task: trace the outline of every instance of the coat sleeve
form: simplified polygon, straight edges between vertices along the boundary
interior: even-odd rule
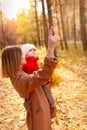
[[[51,76],[58,62],[56,58],[52,59],[47,57],[45,57],[44,62],[42,69],[39,70],[34,72],[33,74],[28,74],[24,72],[23,71],[18,73],[15,77],[11,78],[12,83],[14,87],[19,94],[22,98],[28,98],[30,93],[35,89],[41,86],[47,82]]]

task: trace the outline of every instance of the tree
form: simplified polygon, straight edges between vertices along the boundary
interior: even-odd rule
[[[46,47],[47,50],[48,44],[48,29],[46,16],[44,3],[44,0],[41,0],[42,5],[42,9],[43,21],[44,34],[44,38]]]
[[[60,13],[62,25],[63,36],[65,47],[67,50],[68,48],[66,37],[66,34],[64,25],[63,14],[64,10],[63,12],[63,0],[59,0],[60,9]]]
[[[51,0],[46,0],[47,4],[48,16],[49,28],[52,26],[53,26],[53,21],[52,14],[51,5],[52,7]],[[54,53],[54,54],[57,58],[57,53],[55,48]],[[54,33],[54,32],[53,31],[53,33]]]
[[[35,4],[35,13],[36,25],[37,34],[38,40],[38,45],[40,46],[41,45],[40,38],[39,25],[38,21],[37,8],[37,2],[38,1],[34,0]]]
[[[32,4],[30,9],[26,14],[26,10],[22,10],[21,14],[18,14],[17,19],[17,26],[18,36],[19,42],[24,43],[28,42],[29,43],[34,43],[36,45],[38,39],[37,38],[36,24],[35,13],[35,9],[33,5]]]
[[[52,7],[51,0],[46,0],[47,4],[48,16],[48,17],[49,29],[52,25],[53,27],[53,21],[52,14],[51,5]]]
[[[8,20],[4,25],[4,37],[7,44],[8,45],[12,45],[17,44],[17,31],[16,24],[14,20]]]
[[[1,49],[6,46],[5,43],[6,43],[5,40],[4,35],[4,31],[3,18],[1,5],[1,1],[0,3],[0,49]]]
[[[55,8],[56,20],[57,20],[58,32],[58,33],[61,37],[60,27],[58,14],[58,1],[56,0],[55,1],[54,3],[56,4],[54,4]],[[62,38],[60,41],[61,49],[64,50],[63,43],[62,42]]]
[[[17,26],[18,38],[18,42],[21,43],[19,42],[23,43],[28,42],[27,37],[27,36],[28,22],[27,17],[24,10],[23,9],[21,13],[17,15],[17,19],[16,22]]]
[[[73,35],[74,33],[74,44],[76,49],[77,49],[76,38],[76,30],[75,17],[75,0],[73,0],[73,16],[74,26],[74,30],[73,28],[74,32]]]
[[[80,23],[81,31],[81,35],[83,46],[83,50],[86,51],[87,51],[87,38],[86,33],[85,20],[85,1],[83,0],[79,0],[80,10]]]

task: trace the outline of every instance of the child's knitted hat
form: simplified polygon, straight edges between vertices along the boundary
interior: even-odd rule
[[[21,48],[23,56],[24,60],[25,58],[25,57],[29,50],[33,49],[37,50],[36,49],[35,45],[27,43],[23,45],[22,46]]]
[[[37,50],[36,49],[35,45],[27,43],[25,44],[21,47],[23,56],[25,57],[29,50],[33,49]]]

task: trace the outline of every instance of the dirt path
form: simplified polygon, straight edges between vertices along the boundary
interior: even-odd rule
[[[85,76],[80,73],[79,74],[74,71],[72,71],[69,69],[61,67],[61,68],[58,73],[60,75],[64,78],[64,82],[61,84],[59,88],[56,88],[52,90],[54,97],[56,101],[57,109],[57,114],[55,118],[53,119],[52,120],[52,129],[55,130],[86,130],[87,128],[87,86],[86,75],[84,79],[83,77]],[[25,116],[26,116],[25,110],[22,104],[23,104],[23,101],[15,91],[12,86],[9,80],[7,79],[2,79],[0,76],[0,130],[26,130],[25,120]]]

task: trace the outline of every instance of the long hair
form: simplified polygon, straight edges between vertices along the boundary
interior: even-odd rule
[[[2,76],[5,77],[13,77],[19,70],[21,65],[22,57],[22,52],[20,47],[14,46],[10,46],[8,47],[7,47],[3,50],[2,55]]]

